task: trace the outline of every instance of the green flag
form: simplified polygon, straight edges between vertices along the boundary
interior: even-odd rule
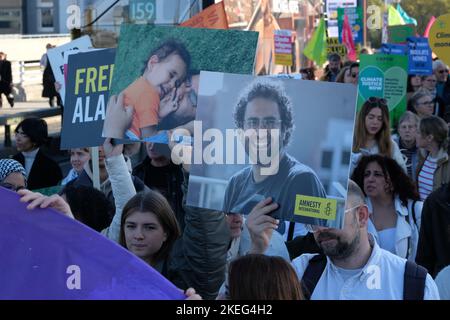
[[[321,65],[325,63],[327,59],[327,47],[325,27],[325,22],[323,18],[321,18],[318,26],[313,35],[311,39],[305,48],[303,52],[304,55],[311,60],[314,61],[319,65]]]
[[[388,26],[403,25],[405,24],[405,22],[398,11],[391,5],[388,8]]]
[[[400,15],[406,24],[413,24],[417,26],[417,20],[409,16],[403,9],[400,5],[399,3],[397,6],[397,10]]]

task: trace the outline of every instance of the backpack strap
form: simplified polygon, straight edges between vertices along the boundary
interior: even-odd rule
[[[289,227],[288,232],[287,241],[289,241],[293,240],[295,225],[295,222],[291,222],[293,221],[289,222]]]
[[[326,256],[322,254],[319,254],[310,259],[309,263],[304,273],[301,281],[302,285],[303,292],[306,300],[310,300],[316,286],[326,266],[327,262]]]
[[[417,224],[415,209],[416,201],[415,199],[412,203],[412,216],[415,226],[418,227]]]
[[[424,300],[425,285],[427,273],[427,270],[421,266],[420,266],[413,262],[408,260],[405,265],[404,280],[403,296],[403,300]]]

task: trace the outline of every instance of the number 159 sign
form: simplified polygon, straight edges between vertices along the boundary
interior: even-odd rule
[[[154,21],[156,17],[156,0],[130,0],[129,5],[130,19],[136,22],[139,21],[143,21],[147,22]]]

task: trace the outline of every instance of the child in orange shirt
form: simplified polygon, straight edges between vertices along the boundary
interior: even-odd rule
[[[160,100],[174,89],[179,82],[184,78],[190,65],[190,55],[183,43],[172,40],[168,40],[151,53],[143,72],[142,76],[136,80],[124,90],[124,106],[130,106],[134,108],[133,118],[131,126],[126,133],[126,137],[133,140],[138,140],[155,135],[157,132],[157,126],[160,120],[177,109],[177,104],[166,104],[160,108]]]

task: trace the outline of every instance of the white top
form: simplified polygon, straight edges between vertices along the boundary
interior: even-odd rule
[[[415,262],[421,222],[421,214],[423,206],[423,201],[415,201],[408,199],[407,206],[404,207],[397,194],[394,199],[394,204],[397,215],[397,220],[395,228],[395,250],[391,252],[401,257]],[[371,219],[369,219],[368,226],[368,231],[374,238],[377,243],[380,243],[379,233],[373,224]],[[370,198],[368,196],[366,199],[368,210],[372,218],[373,208]],[[413,213],[414,212],[416,222],[414,222]],[[382,248],[386,249],[382,244]]]
[[[433,190],[433,186],[434,174],[437,168],[437,158],[433,158],[429,155],[428,155],[419,173],[418,178],[418,189],[420,196],[421,200],[425,200],[428,196]]]
[[[371,255],[366,265],[360,270],[346,279],[342,275],[342,269],[335,266],[328,257],[326,267],[317,284],[311,296],[311,300],[403,300],[403,295],[404,273],[406,260],[380,248],[374,241]],[[292,261],[299,279],[302,279],[304,272],[309,264],[309,260],[317,254],[304,254]],[[425,286],[424,300],[438,300],[440,299],[437,287],[431,276],[427,274]]]
[[[25,160],[25,168],[27,176],[29,176],[30,172],[34,162],[36,156],[39,150],[39,148],[36,148],[35,150],[27,152],[22,152],[23,155]]]
[[[379,231],[378,230],[379,242],[380,247],[394,254],[396,253],[395,245],[396,243],[396,228],[390,228]]]
[[[130,174],[128,170],[128,166],[123,155],[119,155],[110,157],[105,159],[105,162],[115,201],[116,211],[110,226],[102,231],[102,234],[111,240],[119,242],[121,220],[122,214],[122,210],[127,202],[136,194],[136,191]]]

